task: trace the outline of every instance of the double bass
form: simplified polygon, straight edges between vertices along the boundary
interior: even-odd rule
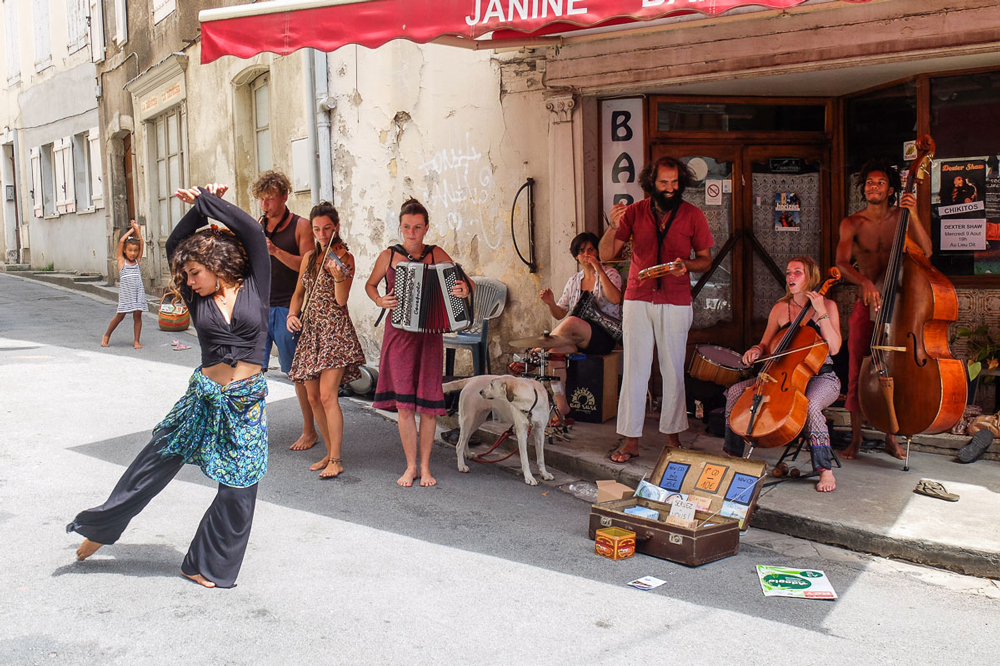
[[[755,446],[765,448],[787,445],[800,433],[807,419],[809,401],[805,394],[806,387],[823,365],[829,352],[828,344],[816,330],[807,324],[812,312],[812,302],[807,300],[797,317],[792,321],[759,374],[756,382],[744,390],[731,412],[730,425],[732,431]],[[829,270],[830,278],[816,291],[823,297],[842,276],[836,266]]]
[[[858,394],[863,414],[870,424],[884,433],[905,436],[907,440],[907,457],[910,436],[921,433],[939,433],[952,427],[963,415],[966,403],[967,383],[965,365],[951,355],[948,345],[948,327],[957,318],[958,308],[956,292],[950,281],[933,266],[921,248],[908,237],[909,210],[902,209],[881,292],[881,306],[877,312],[870,356],[863,361],[859,377]],[[923,179],[934,152],[934,142],[928,135],[917,140],[918,154],[909,171],[906,192],[913,193],[917,180]]]

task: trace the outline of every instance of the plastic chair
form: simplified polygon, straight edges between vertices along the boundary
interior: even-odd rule
[[[446,355],[445,366],[445,375],[452,376],[454,371],[455,351],[459,348],[467,348],[471,351],[475,375],[490,374],[490,364],[488,350],[488,338],[489,320],[497,317],[502,313],[506,303],[507,287],[503,282],[492,278],[480,276],[471,276],[476,286],[473,295],[473,324],[465,330],[455,333],[450,333],[443,336]]]

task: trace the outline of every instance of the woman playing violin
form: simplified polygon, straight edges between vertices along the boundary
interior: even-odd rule
[[[822,369],[809,381],[805,393],[809,401],[808,414],[802,435],[808,439],[814,472],[820,476],[816,488],[820,492],[834,491],[836,484],[832,470],[832,456],[829,433],[822,410],[831,405],[840,395],[840,380],[834,372],[831,356],[839,351],[842,341],[838,309],[836,303],[815,291],[822,281],[819,267],[811,257],[797,256],[790,260],[786,269],[786,293],[771,309],[761,342],[748,349],[742,357],[743,363],[750,365],[772,352],[782,340],[786,328],[809,303],[813,307],[806,325],[815,327],[830,349]],[[730,414],[744,390],[756,383],[757,378],[750,378],[727,389],[725,452],[738,457],[743,457],[745,442],[729,428]]]

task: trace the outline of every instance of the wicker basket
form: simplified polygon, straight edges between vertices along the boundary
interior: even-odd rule
[[[159,328],[164,331],[182,331],[188,329],[190,325],[190,313],[179,293],[175,291],[165,293],[159,309],[158,320]]]

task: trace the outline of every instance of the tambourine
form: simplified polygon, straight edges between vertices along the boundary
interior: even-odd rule
[[[679,259],[678,260],[657,265],[641,270],[638,275],[640,280],[653,279],[659,278],[668,275],[671,271],[683,266],[683,261]]]

